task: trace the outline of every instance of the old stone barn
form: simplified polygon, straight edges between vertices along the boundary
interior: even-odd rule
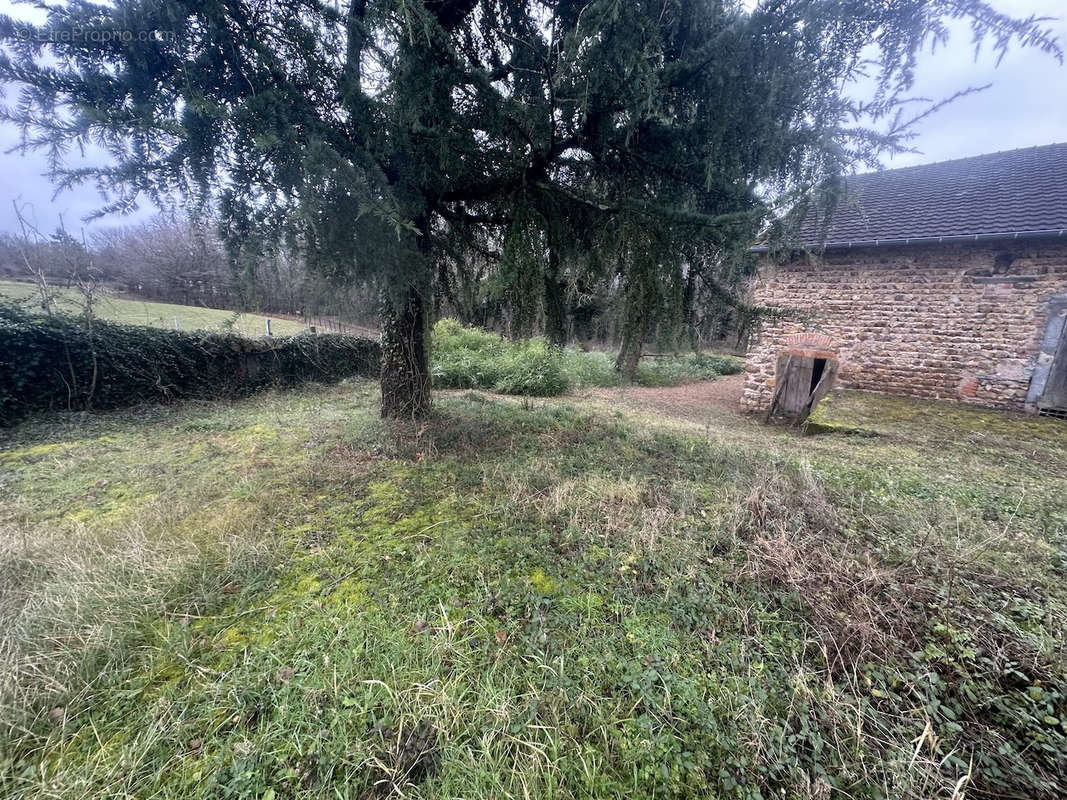
[[[750,410],[764,410],[777,398],[776,386],[803,382],[802,395],[815,390],[828,364],[834,364],[838,386],[925,398],[950,400],[1067,418],[1067,143],[854,176],[828,226],[806,219],[800,230],[801,249],[773,260],[767,255],[754,288],[753,303],[783,312],[766,321],[749,356],[742,404]],[[780,373],[793,370],[786,382]]]

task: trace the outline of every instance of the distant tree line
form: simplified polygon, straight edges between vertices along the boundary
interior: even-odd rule
[[[87,276],[111,291],[140,298],[187,305],[312,317],[326,316],[373,324],[378,309],[378,287],[333,280],[312,268],[297,248],[278,246],[253,250],[227,247],[214,221],[159,217],[137,224],[100,229],[80,240],[61,227],[48,236],[24,227],[20,234],[0,234],[0,277],[17,280],[44,279],[52,286],[69,288]],[[531,308],[527,299],[516,295],[494,261],[475,259],[440,270],[433,283],[435,317],[451,317],[513,337],[543,334],[557,344],[608,347],[618,344],[624,323],[620,280],[610,273],[598,280],[585,276],[569,276],[563,267],[555,283]],[[678,350],[715,343],[733,346],[744,333],[746,308],[726,286],[742,285],[751,265],[723,263],[719,271],[742,270],[742,275],[726,272],[721,282],[710,280],[708,269],[688,271],[678,319],[652,323],[645,339],[649,347]]]
[[[161,216],[141,223],[98,230],[80,240],[62,228],[46,235],[24,225],[22,232],[0,234],[0,277],[18,280],[45,280],[52,286],[69,288],[85,277],[112,291],[151,300],[197,306],[292,315],[338,317],[361,322],[373,321],[376,300],[372,288],[349,284],[342,285],[308,269],[306,261],[283,247],[258,251],[253,258],[247,253],[231,253],[221,238],[215,221],[174,219]]]

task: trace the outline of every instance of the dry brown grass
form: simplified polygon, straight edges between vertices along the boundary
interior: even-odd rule
[[[810,612],[813,627],[835,666],[847,672],[864,659],[914,647],[922,638],[934,594],[912,562],[889,567],[863,546],[863,542],[847,535],[838,510],[809,471],[800,471],[791,476],[777,470],[757,481],[739,510],[737,531],[748,544],[748,572],[755,581],[767,582],[795,593]]]
[[[733,530],[747,547],[747,573],[752,579],[796,594],[808,612],[811,626],[832,667],[840,673],[851,673],[864,661],[898,658],[921,648],[929,638],[931,620],[955,618],[988,648],[993,658],[1020,663],[1034,675],[1048,674],[1047,662],[1033,642],[1005,634],[995,621],[997,610],[989,607],[989,597],[1005,593],[1040,605],[1045,601],[1039,588],[1017,586],[982,561],[985,551],[1008,533],[998,528],[976,543],[946,536],[946,531],[962,523],[918,504],[883,520],[863,513],[863,534],[855,519],[844,519],[842,506],[833,502],[809,468],[769,471],[759,478],[735,511]],[[878,542],[896,538],[895,559],[890,562]]]

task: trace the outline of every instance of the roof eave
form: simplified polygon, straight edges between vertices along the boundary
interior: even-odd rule
[[[1056,238],[1067,236],[1067,228],[1041,230],[977,234],[958,234],[952,235],[840,241],[821,243],[802,243],[792,249],[826,250],[868,247],[919,245],[924,244],[1005,241],[1025,239]],[[771,249],[768,245],[755,245],[749,248],[749,252],[758,253],[769,253]]]

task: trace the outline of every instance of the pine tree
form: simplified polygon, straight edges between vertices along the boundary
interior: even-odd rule
[[[945,38],[948,18],[968,17],[977,37],[1002,50],[1017,42],[1060,53],[1039,20],[1014,20],[979,0],[764,0],[751,9],[737,0],[225,0],[117,0],[106,5],[77,0],[48,8],[48,23],[32,29],[7,17],[0,20],[8,50],[0,60],[0,78],[22,86],[5,118],[22,127],[24,147],[48,150],[60,187],[91,179],[109,194],[104,213],[130,208],[140,196],[212,206],[232,243],[285,236],[323,273],[376,283],[382,290],[382,414],[420,416],[429,408],[428,329],[431,289],[447,265],[484,257],[497,265],[502,285],[518,302],[517,324],[528,324],[530,303],[557,302],[563,268],[593,276],[613,271],[625,277],[627,308],[623,365],[631,363],[652,318],[676,307],[691,270],[744,247],[775,207],[886,149],[903,146],[907,128],[902,110],[919,48]],[[64,153],[90,143],[103,147],[109,161],[100,168],[65,169]],[[867,69],[878,91],[866,105],[848,99],[847,84]]]

